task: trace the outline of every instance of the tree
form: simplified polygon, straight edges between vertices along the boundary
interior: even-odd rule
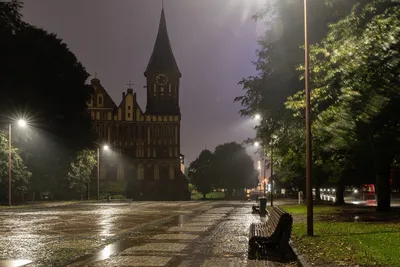
[[[22,2],[15,0],[11,0],[13,1],[4,1],[0,2],[0,32],[13,32],[20,29],[21,27],[25,26],[25,23],[21,20],[22,16],[19,11],[22,7]]]
[[[296,69],[304,60],[304,52],[301,48],[304,44],[303,11],[303,1],[280,0],[278,1],[268,1],[265,7],[253,16],[254,20],[261,22],[267,20],[265,32],[258,40],[259,47],[256,52],[258,59],[253,63],[257,71],[257,75],[244,78],[239,83],[243,88],[244,94],[235,98],[234,102],[239,102],[242,107],[239,113],[243,116],[252,116],[256,113],[261,113],[263,119],[257,129],[257,139],[268,144],[273,134],[279,127],[279,122],[288,118],[291,119],[291,112],[286,109],[285,104],[287,98],[296,92],[303,89],[303,84],[299,79],[299,74]],[[310,1],[309,6],[308,24],[309,42],[316,43],[322,40],[328,30],[328,23],[336,21],[347,14],[358,0],[349,0],[341,1],[331,0],[328,5],[325,1]]]
[[[400,104],[400,92],[398,71],[399,67],[400,11],[399,4],[387,1],[376,1],[363,7],[355,7],[351,14],[337,23],[331,25],[329,33],[322,43],[312,47],[310,57],[312,84],[313,90],[312,94],[313,110],[316,118],[313,127],[317,135],[326,137],[325,147],[327,151],[349,155],[360,175],[367,175],[363,169],[370,166],[372,172],[376,177],[378,204],[377,210],[390,210],[390,172],[395,156],[399,154],[399,144],[397,136],[399,135],[400,113],[396,107]],[[304,95],[300,92],[291,99],[290,108],[299,110],[304,108],[303,99]]]
[[[22,160],[20,156],[18,148],[12,148],[11,153],[12,151],[12,193],[17,194],[20,192],[26,191],[27,187],[31,174],[27,169]],[[8,140],[4,132],[0,132],[0,183],[1,189],[0,196],[6,196],[8,191],[8,159],[9,155]]]
[[[82,194],[87,190],[87,187],[90,181],[91,176],[94,167],[97,163],[95,152],[92,150],[85,149],[78,152],[75,160],[71,164],[71,170],[68,174],[68,179],[70,184],[70,188],[74,188],[78,192]]]
[[[29,156],[25,159],[30,169],[34,170],[32,189],[47,191],[64,190],[63,185],[67,176],[70,161],[79,150],[91,147],[95,137],[91,129],[91,120],[87,110],[87,104],[93,89],[85,83],[89,75],[81,64],[63,41],[54,34],[45,31],[22,21],[20,10],[22,6],[21,2],[14,0],[0,3],[0,74],[0,115],[1,113],[0,123],[8,123],[10,119],[22,117],[30,121],[36,130],[29,143],[23,149],[27,151]]]
[[[257,177],[258,171],[254,167],[254,162],[251,157],[247,154],[246,149],[241,145],[234,142],[230,142],[217,146],[214,153],[214,159],[213,164],[216,180],[216,186],[226,189],[229,197],[234,189],[253,188],[257,186]]]
[[[196,186],[196,187],[203,195],[204,200],[207,193],[211,192],[213,185],[215,181],[213,173],[213,155],[211,151],[207,150],[203,150],[197,158],[189,166],[189,178],[191,179],[191,183]]]

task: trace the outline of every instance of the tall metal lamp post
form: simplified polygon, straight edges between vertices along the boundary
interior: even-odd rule
[[[8,165],[8,178],[9,186],[8,184],[9,189],[8,193],[9,201],[9,206],[13,205],[12,204],[12,125],[11,122],[8,126],[9,133],[8,140]],[[27,124],[25,120],[21,119],[17,121],[17,125],[22,128],[26,127]]]
[[[309,61],[308,40],[307,7],[307,0],[304,0],[304,34],[305,56],[305,70],[304,77],[305,83],[306,119],[306,195],[307,217],[307,236],[314,236],[313,221],[313,206],[312,183],[312,146],[311,123],[310,110],[311,112],[310,99],[309,76]]]
[[[97,200],[100,200],[100,196],[99,192],[100,186],[100,149],[98,146],[97,151]],[[105,151],[109,150],[109,146],[107,145],[103,145],[102,147],[104,151]]]
[[[312,146],[311,119],[310,114],[311,110],[310,99],[309,76],[309,55],[308,32],[308,21],[307,0],[303,0],[304,28],[304,45],[305,49],[304,58],[305,67],[304,71],[305,91],[305,95],[306,109],[305,113],[306,117],[306,195],[307,217],[307,236],[314,236],[313,217],[313,206],[312,183]],[[255,116],[256,119],[260,119],[261,117],[258,113]]]

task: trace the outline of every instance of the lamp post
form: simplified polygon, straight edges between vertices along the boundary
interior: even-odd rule
[[[266,172],[266,154],[265,147],[264,144],[262,148],[263,150],[263,161],[264,165],[263,170],[263,197],[266,197],[266,178],[265,180]],[[260,147],[260,144],[257,140],[254,144],[254,145],[256,148]],[[255,117],[257,118],[257,115],[260,116],[257,114]],[[261,166],[259,168],[261,171]],[[258,117],[259,120],[261,118],[259,117]],[[260,175],[261,177],[261,173],[260,171]],[[261,165],[260,163],[259,165]],[[272,199],[271,200],[272,202]]]
[[[306,121],[306,195],[307,217],[307,236],[314,236],[313,221],[313,206],[312,183],[312,145],[311,120],[310,113],[311,109],[310,100],[309,75],[309,55],[308,32],[308,21],[307,0],[303,0],[304,28],[304,45],[305,49],[304,58],[304,65],[305,97],[306,107],[305,111]],[[262,118],[259,114],[256,114],[254,118],[258,120]],[[271,187],[272,190],[272,184]]]
[[[271,193],[270,197],[271,207],[273,207],[273,191],[274,193],[273,188],[273,140],[271,140],[270,151],[271,149],[270,164],[270,170],[271,176],[270,180],[271,186]]]
[[[98,146],[97,151],[97,200],[100,200],[99,190],[100,188],[99,184],[100,182],[100,149]],[[103,145],[103,150],[106,151],[110,148],[109,147],[108,145]]]
[[[311,133],[310,102],[309,74],[309,59],[308,42],[307,7],[307,0],[304,0],[304,34],[305,56],[305,70],[304,77],[305,83],[306,119],[306,188],[307,222],[307,236],[313,236],[314,232],[313,225],[313,206],[312,183],[312,144],[311,140],[312,136]]]
[[[12,126],[11,122],[8,126],[9,133],[8,140],[8,148],[9,152],[8,159],[8,180],[9,184],[8,186],[9,206],[13,205],[12,204]],[[27,123],[26,122],[25,120],[21,119],[17,121],[18,126],[21,127],[25,127]]]

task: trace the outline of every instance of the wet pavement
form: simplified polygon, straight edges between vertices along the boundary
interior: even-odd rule
[[[25,209],[0,211],[0,266],[90,266],[94,267],[111,266],[212,266],[281,266],[281,264],[263,261],[247,261],[248,230],[251,223],[260,221],[260,216],[251,214],[251,202],[225,201],[193,202],[149,202],[81,204],[40,209]]]

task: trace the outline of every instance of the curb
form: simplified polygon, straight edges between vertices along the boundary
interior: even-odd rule
[[[311,264],[309,264],[305,257],[301,254],[298,251],[295,247],[294,243],[291,239],[289,242],[289,244],[293,251],[295,255],[297,260],[298,266],[307,267],[311,267]]]

